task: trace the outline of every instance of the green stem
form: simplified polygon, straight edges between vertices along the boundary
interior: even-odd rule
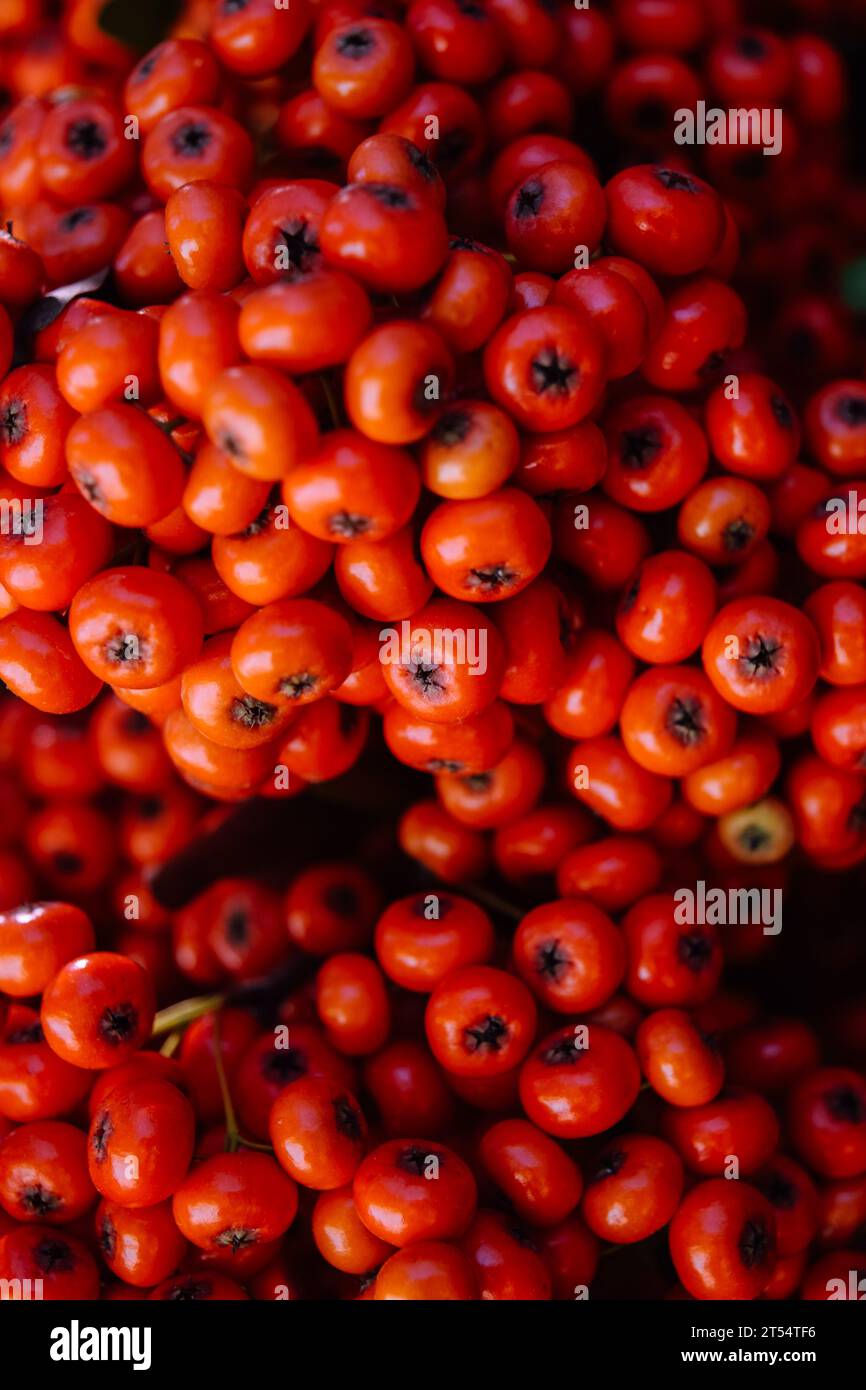
[[[213,1018],[213,1044],[215,1065],[224,1111],[226,1130],[225,1150],[234,1154],[240,1145],[240,1136],[235,1111],[228,1084],[221,1049],[221,1042],[218,1012]]]
[[[182,1040],[183,1035],[181,1029],[176,1029],[167,1036],[165,1041],[160,1049],[160,1055],[170,1058],[174,1055]]]
[[[153,1037],[171,1033],[184,1027],[189,1023],[209,1013],[217,1012],[225,1002],[225,995],[221,993],[205,996],[200,996],[180,1001],[161,1010],[155,1016],[152,1032]]]

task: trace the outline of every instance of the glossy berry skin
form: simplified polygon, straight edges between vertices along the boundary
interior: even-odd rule
[[[866,641],[863,636],[866,622],[866,602],[863,588],[858,584],[843,580],[820,585],[807,599],[804,605],[804,611],[817,631],[821,649],[821,664],[819,673],[822,679],[834,686],[860,685],[866,678]]]
[[[108,952],[97,952],[78,957],[62,967],[43,993],[41,1023],[48,1043],[61,1059],[75,1066],[95,1070],[117,1065],[130,1057],[150,1035],[154,1012],[153,986],[146,971],[131,959]]]
[[[294,467],[283,483],[283,496],[292,520],[318,540],[345,545],[354,540],[380,541],[394,534],[410,520],[420,492],[420,482],[414,462],[407,451],[374,441],[355,431],[344,429],[330,432],[310,458]]]
[[[207,44],[193,39],[169,39],[150,50],[132,69],[127,79],[124,94],[125,109],[137,116],[141,132],[147,134],[163,115],[181,104],[202,102],[209,103],[217,97],[220,83],[219,65]]]
[[[0,1047],[0,1114],[17,1123],[56,1118],[73,1112],[85,1097],[92,1081],[92,1073],[65,1062],[50,1048],[44,1038],[37,1014],[28,1009],[10,1015]]]
[[[634,397],[608,413],[605,429],[609,463],[603,479],[604,491],[617,503],[639,512],[665,510],[681,501],[701,480],[708,464],[707,441],[700,427],[683,407],[660,396]]]
[[[606,465],[606,445],[603,434],[593,421],[586,420],[567,429],[526,435],[522,438],[520,462],[514,477],[515,483],[534,496],[573,490],[581,492],[595,485],[603,476]],[[525,307],[540,307],[534,304]]]
[[[604,384],[604,342],[592,324],[565,307],[545,305],[506,319],[487,344],[483,358],[485,380],[490,394],[523,428],[540,432],[563,429],[576,424],[587,416],[597,402]]]
[[[553,302],[563,303],[587,314],[593,321],[605,339],[607,368],[610,379],[626,377],[640,365],[649,340],[649,313],[638,288],[615,269],[604,264],[606,257],[586,268],[570,270],[556,283],[551,296]]]
[[[201,180],[175,189],[167,200],[165,211],[165,230],[169,249],[180,279],[191,289],[227,291],[233,288],[242,277],[244,269],[241,241],[246,208],[245,199],[237,188],[206,180]]]
[[[788,1108],[788,1125],[795,1151],[815,1173],[828,1178],[846,1178],[861,1173],[866,1167],[866,1084],[858,1072],[843,1067],[823,1067],[807,1072],[791,1090]]]
[[[480,499],[441,502],[428,519],[421,534],[421,551],[427,571],[438,588],[453,598],[470,602],[496,602],[519,594],[540,574],[549,556],[551,547],[550,529],[542,511],[532,499],[519,489],[504,488]]]
[[[237,328],[239,309],[233,299],[213,291],[198,291],[185,293],[167,309],[160,322],[158,361],[162,385],[168,400],[182,412],[197,420],[201,418],[205,392],[210,383],[226,369],[238,363],[241,357]]]
[[[562,591],[549,581],[540,577],[520,597],[507,603],[497,611],[498,626],[505,639],[507,651],[507,664],[502,690],[504,699],[517,705],[536,705],[550,696],[557,687],[562,675],[567,646],[573,646],[577,636],[572,630],[572,616]]]
[[[314,1207],[311,1223],[313,1238],[319,1252],[330,1265],[344,1273],[363,1275],[375,1269],[386,1260],[393,1250],[391,1245],[372,1234],[360,1219],[354,1204],[351,1185],[321,1193]]]
[[[332,29],[316,51],[312,72],[313,83],[327,104],[342,115],[361,120],[384,116],[400,102],[410,87],[413,69],[412,51],[408,35],[400,26],[387,19],[366,17],[362,20],[351,20]]]
[[[759,1297],[771,1276],[776,1261],[774,1209],[757,1189],[746,1183],[712,1179],[696,1186],[687,1194],[671,1223],[669,1231],[670,1252],[681,1282],[692,1296],[699,1299],[749,1299]]]
[[[866,396],[862,382],[855,379],[835,382],[822,388],[809,400],[804,419],[805,432],[812,452],[822,467],[835,476],[846,477],[862,476],[866,462]]]
[[[112,402],[79,419],[70,429],[66,443],[67,462],[72,479],[86,500],[109,521],[126,527],[148,526],[164,518],[179,502],[183,489],[184,473],[181,458],[174,444],[148,415],[123,402]]]
[[[485,401],[461,401],[458,405],[445,407],[424,443],[422,465],[424,483],[430,490],[443,498],[461,500],[489,495],[504,483],[517,466],[520,446],[517,432],[507,414]]]
[[[201,405],[204,426],[211,441],[231,457],[235,467],[256,480],[275,482],[313,451],[318,439],[318,430],[313,411],[298,388],[284,376],[269,366],[254,364],[229,367],[206,386]]]
[[[424,317],[433,324],[451,349],[458,353],[476,351],[488,339],[505,314],[512,287],[512,273],[504,258],[482,243],[451,238],[448,257],[423,311]]]
[[[43,184],[47,192],[64,203],[69,205],[110,197],[120,189],[130,176],[135,162],[135,148],[125,137],[120,113],[106,103],[81,97],[65,102],[47,115],[39,134],[38,149]]]
[[[248,748],[260,746],[279,736],[290,720],[290,712],[285,708],[280,711],[275,703],[259,700],[244,690],[235,677],[230,658],[232,639],[230,634],[223,634],[206,642],[199,659],[184,670],[181,680],[181,699],[185,715],[199,732],[217,744],[231,748]]]
[[[131,1289],[148,1289],[168,1278],[179,1266],[188,1247],[174,1222],[170,1203],[166,1201],[153,1206],[134,1209],[103,1199],[98,1206],[95,1217],[95,1226],[100,1252],[108,1268]]]
[[[713,381],[721,375],[728,353],[742,346],[746,333],[746,310],[742,299],[725,283],[709,276],[688,282],[673,292],[667,302],[665,319],[661,328],[651,343],[642,365],[642,372],[647,381],[658,390],[676,392],[696,390],[708,380]]]
[[[263,1142],[267,1141],[271,1108],[287,1087],[301,1080],[324,1078],[347,1091],[351,1090],[354,1078],[351,1066],[330,1046],[321,1029],[311,1023],[292,1021],[288,1047],[277,1047],[275,1035],[267,1034],[252,1043],[246,1025],[250,1020],[244,1015],[236,1015],[235,1037],[226,1040],[224,1028],[220,1033],[226,1069],[237,1097],[239,1118],[244,1132]],[[197,1108],[214,1121],[222,1114],[222,1100],[212,1058],[208,1068],[206,1056],[196,1056],[187,1061],[186,1068],[194,1087]],[[230,1040],[231,1048],[224,1046]]]
[[[513,940],[514,961],[519,973],[541,1004],[557,1013],[574,1014],[591,1010],[606,1002],[618,987],[625,971],[625,946],[621,934],[604,911],[592,904],[576,899],[564,898],[532,909],[519,924]]]
[[[730,398],[724,386],[717,387],[708,398],[705,409],[706,428],[714,456],[729,471],[758,480],[772,481],[781,477],[796,459],[800,442],[799,425],[792,407],[779,387],[769,378],[756,374],[744,374],[739,377],[738,396]]]
[[[809,693],[817,676],[819,656],[817,635],[809,620],[793,606],[773,598],[737,600],[719,610],[704,639],[702,657],[705,670],[716,689],[728,703],[747,713],[766,714],[790,708]]]
[[[515,740],[499,763],[488,771],[477,775],[457,776],[442,773],[436,780],[437,794],[448,811],[460,822],[479,829],[500,828],[531,810],[538,800],[544,783],[544,766],[537,749],[527,741]]]
[[[352,424],[368,438],[383,444],[409,444],[423,438],[435,422],[440,402],[450,395],[454,373],[453,358],[442,337],[430,324],[406,319],[397,319],[375,328],[355,349],[347,365],[344,381],[344,403]]]
[[[846,510],[852,509],[858,518],[862,518],[866,484],[860,479],[851,479],[843,491],[838,484],[826,486],[824,494],[809,513],[801,519],[795,533],[795,541],[800,558],[819,576],[832,580],[857,580],[866,576],[866,552],[863,535],[858,525],[849,525],[846,514],[840,515],[840,499]]]
[[[467,10],[452,0],[414,0],[407,13],[407,28],[418,58],[435,77],[449,80],[461,85],[472,85],[485,82],[494,77],[504,60],[504,37],[494,14],[481,6]]]
[[[469,966],[452,972],[436,986],[427,1005],[425,1024],[428,1042],[435,1057],[446,1070],[460,1076],[496,1076],[511,1071],[521,1063],[532,1043],[536,1024],[536,1007],[525,984],[502,971],[486,966]]]
[[[620,730],[626,750],[639,765],[654,773],[681,777],[728,751],[733,743],[736,731],[736,717],[723,699],[718,696],[703,673],[687,667],[658,666],[642,674],[633,684],[620,712]]]
[[[434,599],[415,614],[408,626],[407,641],[403,641],[402,632],[394,632],[395,641],[382,641],[379,657],[385,682],[392,694],[404,708],[430,722],[446,724],[480,713],[492,703],[499,691],[504,667],[504,652],[501,637],[491,620],[477,608],[448,599]],[[450,642],[445,641],[445,633],[455,634]]]
[[[0,677],[11,691],[36,709],[52,714],[69,713],[83,708],[93,701],[101,688],[101,682],[83,663],[75,650],[67,629],[53,615],[18,609],[0,620]]]
[[[586,840],[592,833],[591,821],[576,807],[542,804],[508,825],[500,827],[494,838],[494,859],[502,875],[511,882],[518,882],[553,873],[573,846]]]
[[[328,263],[353,275],[371,291],[396,294],[416,290],[430,281],[442,266],[448,252],[448,235],[444,217],[427,199],[401,186],[368,182],[348,186],[336,194],[324,213],[321,226],[321,242],[324,258]]]
[[[711,925],[681,921],[680,908],[671,895],[657,893],[635,904],[627,914],[622,924],[628,952],[628,967],[625,983],[627,991],[640,1002],[651,1007],[690,1007],[704,1002],[712,996],[718,984],[722,966],[722,953],[716,929]]]
[[[41,1298],[52,1301],[95,1301],[99,1295],[99,1270],[85,1243],[50,1226],[30,1224],[16,1227],[0,1240],[0,1278],[7,1280],[41,1280]]]
[[[238,683],[253,699],[273,705],[281,711],[297,708],[321,698],[344,680],[350,671],[352,638],[348,623],[329,607],[311,600],[297,599],[271,604],[252,615],[239,628],[231,642],[231,665]]]
[[[642,1071],[656,1093],[671,1105],[689,1108],[705,1105],[717,1095],[724,1081],[725,1067],[719,1048],[703,1037],[693,1017],[681,1009],[663,1009],[654,1010],[638,1027],[635,1044]]]
[[[5,1212],[18,1222],[41,1222],[47,1225],[59,1225],[76,1220],[93,1204],[95,1192],[88,1173],[85,1134],[73,1125],[58,1121],[45,1120],[18,1127],[4,1140],[0,1152],[0,1204]]]
[[[351,1181],[365,1150],[366,1124],[355,1097],[328,1079],[307,1078],[293,1083],[278,1096],[271,1109],[269,1129],[277,1160],[295,1181],[317,1190],[328,1190],[344,1186]]]
[[[576,508],[588,506],[584,501],[577,504],[567,495],[560,500],[554,511],[554,550],[557,557],[583,574],[602,592],[618,591],[626,584],[651,548],[649,534],[638,517],[603,497],[594,494],[588,518]]]
[[[598,247],[605,225],[605,201],[602,189],[596,178],[578,165],[564,161],[553,161],[533,173],[514,188],[509,198],[505,215],[505,233],[509,248],[523,268],[559,275],[575,264],[576,247],[584,246],[591,255]]]
[[[683,1187],[683,1165],[673,1149],[661,1140],[649,1135],[628,1134],[610,1140],[597,1160],[588,1180],[581,1207],[581,1216],[591,1231],[600,1238],[616,1244],[630,1244],[647,1238],[668,1223],[678,1207]]]
[[[779,1125],[772,1107],[762,1096],[744,1091],[726,1091],[706,1104],[688,1108],[676,1107],[665,1112],[662,1123],[663,1134],[675,1147],[690,1171],[709,1176],[723,1176],[732,1155],[736,1156],[742,1176],[751,1176],[773,1155],[779,1140]]]
[[[781,761],[778,745],[774,739],[760,733],[737,739],[727,754],[687,775],[682,782],[683,794],[690,805],[703,814],[720,815],[754,803],[766,795],[778,775]]]
[[[378,1271],[374,1288],[374,1298],[378,1301],[465,1301],[478,1299],[476,1276],[469,1259],[452,1245],[430,1240],[420,1242],[390,1256]]]
[[[57,357],[57,385],[68,405],[81,414],[88,414],[109,404],[129,399],[132,388],[143,404],[150,405],[157,401],[160,393],[157,366],[158,325],[152,318],[137,314],[114,312],[89,319],[65,338]]]
[[[716,584],[709,567],[700,559],[683,551],[661,551],[645,559],[624,592],[616,613],[616,630],[624,646],[638,659],[653,664],[675,663],[684,660],[697,649],[716,609]]]
[[[385,911],[376,924],[374,942],[377,957],[386,975],[402,988],[428,994],[452,971],[486,962],[492,953],[494,942],[493,928],[488,914],[470,900],[454,894],[415,895],[395,901]]]
[[[362,868],[347,862],[326,862],[302,871],[294,878],[284,900],[286,927],[291,940],[310,954],[325,956],[363,946],[369,939],[380,903],[380,896],[372,878]]]
[[[635,260],[653,274],[679,276],[695,274],[706,266],[720,245],[724,229],[723,205],[716,192],[696,176],[658,166],[644,165],[627,169],[614,177],[606,187],[608,210],[608,237],[617,253]]]
[[[192,1169],[174,1193],[172,1208],[175,1221],[182,1234],[194,1245],[205,1251],[231,1251],[235,1256],[246,1248],[278,1239],[292,1223],[297,1209],[297,1187],[269,1155],[245,1150],[211,1157]]]
[[[386,132],[380,132],[361,141],[352,153],[347,166],[348,179],[352,183],[374,183],[397,184],[423,196],[430,197],[435,205],[442,207],[445,202],[445,187],[433,161],[419,146],[403,136]]]
[[[330,956],[320,969],[316,979],[316,1004],[318,1015],[325,1027],[329,1041],[339,1052],[352,1056],[374,1053],[386,1040],[390,1027],[390,1006],[383,975],[376,963],[365,956],[348,952]]]
[[[414,715],[395,702],[387,707],[383,719],[383,733],[391,753],[402,762],[421,771],[467,775],[480,774],[488,771],[502,760],[513,740],[514,723],[508,706],[498,700],[477,715],[447,725],[437,724]]]
[[[752,557],[767,535],[771,521],[771,510],[766,497],[756,483],[743,479],[724,475],[703,482],[682,502],[677,521],[678,536],[682,545],[709,564],[721,566],[740,565]]]
[[[245,77],[259,77],[274,71],[288,61],[299,47],[311,22],[311,12],[306,0],[288,9],[276,9],[265,0],[250,0],[239,8],[227,0],[217,6],[209,37],[216,56],[226,68]]]
[[[575,1209],[583,1189],[582,1175],[576,1164],[551,1137],[524,1119],[502,1120],[485,1131],[479,1146],[479,1156],[482,1167],[513,1207],[519,1219],[532,1226],[555,1226]]]
[[[563,1027],[538,1043],[521,1069],[519,1083],[520,1099],[529,1120],[558,1139],[584,1138],[601,1133],[622,1119],[637,1098],[640,1082],[638,1066],[633,1050],[622,1038],[603,1026],[593,1024],[588,1027]]]
[[[104,570],[79,588],[69,612],[70,633],[82,660],[96,676],[119,688],[149,689],[162,684],[179,674],[200,650],[203,623],[200,605],[190,590],[170,575],[140,566]]]
[[[391,1042],[363,1064],[364,1085],[374,1100],[379,1120],[386,1135],[393,1138],[408,1132],[430,1137],[449,1130],[453,1122],[454,1106],[451,1090],[447,1087],[442,1072],[423,1043],[408,1040]]]
[[[254,152],[251,137],[238,121],[217,108],[190,104],[175,108],[162,117],[145,138],[141,156],[141,171],[153,196],[165,204],[172,192],[190,182],[208,180],[243,189],[248,185],[252,171]]]
[[[661,859],[656,849],[648,840],[635,836],[606,836],[585,845],[580,845],[562,858],[557,869],[557,889],[563,897],[587,898],[609,913],[620,911],[657,887],[661,873]]]
[[[546,720],[558,733],[568,738],[594,738],[609,733],[617,722],[622,705],[634,677],[635,665],[629,654],[613,636],[606,631],[587,626],[577,632],[566,655],[556,690],[545,700],[543,708]]]
[[[90,951],[95,943],[92,924],[84,912],[73,904],[60,902],[30,903],[8,912],[0,913],[0,987],[5,995],[22,998],[42,994],[62,966],[69,961]]]
[[[778,1256],[783,1259],[804,1251],[811,1243],[817,1232],[819,1219],[819,1202],[817,1189],[805,1169],[786,1155],[776,1154],[762,1170],[753,1178],[753,1182],[773,1206],[776,1214]]]
[[[298,374],[318,371],[344,363],[369,329],[372,315],[369,299],[357,282],[339,270],[323,268],[317,272],[255,291],[246,298],[242,306],[239,327],[240,344],[251,359],[275,365]]]
[[[491,1210],[479,1210],[461,1243],[461,1248],[474,1264],[483,1299],[501,1301],[547,1301],[551,1296],[551,1276],[540,1254],[542,1232],[530,1232],[509,1214]]]
[[[424,1140],[396,1139],[381,1145],[363,1160],[354,1177],[353,1188],[355,1206],[364,1225],[378,1238],[402,1249],[429,1240],[450,1239],[463,1235],[475,1211],[476,1185],[470,1170],[458,1155],[443,1145]]]
[[[157,1078],[141,1078],[109,1091],[92,1115],[88,1138],[88,1164],[93,1184],[101,1195],[122,1206],[135,1208],[152,1206],[171,1197],[185,1175],[192,1157],[195,1131],[195,1116],[189,1100],[170,1082]]]
[[[616,735],[585,739],[575,744],[569,756],[568,767],[569,782],[579,800],[617,830],[629,832],[641,831],[650,827],[669,804],[672,796],[672,784],[669,778],[651,772],[634,761]]]
[[[111,527],[84,499],[73,493],[61,494],[41,501],[41,537],[36,559],[32,548],[33,540],[24,534],[6,533],[0,540],[0,581],[11,599],[24,608],[41,612],[66,610],[80,586],[111,558],[113,546]]]
[[[14,478],[33,487],[51,487],[62,483],[66,475],[65,440],[76,418],[74,411],[58,388],[55,367],[37,363],[18,367],[9,372],[0,386],[0,408],[4,425],[0,434],[0,459],[5,470]]]

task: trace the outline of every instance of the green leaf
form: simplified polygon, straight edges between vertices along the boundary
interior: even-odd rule
[[[166,38],[179,16],[182,6],[182,0],[107,0],[99,15],[99,25],[107,34],[131,48],[142,51],[148,50]]]

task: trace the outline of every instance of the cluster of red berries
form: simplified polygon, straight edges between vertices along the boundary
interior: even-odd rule
[[[848,173],[845,70],[839,51],[813,32],[830,7],[843,27],[860,21],[855,0],[768,5],[757,28],[742,0],[612,0],[607,6],[506,0],[187,0],[170,35],[141,55],[114,32],[123,4],[9,0],[0,15],[0,49],[10,104],[0,126],[0,555],[0,1110],[0,1280],[40,1281],[44,1298],[569,1299],[628,1291],[628,1248],[653,1251],[660,1297],[826,1299],[866,1278],[866,1007],[855,998],[832,1035],[722,978],[783,958],[782,901],[803,865],[832,885],[866,862],[866,393],[863,333],[842,291],[866,228],[866,184]],[[228,875],[214,848],[205,883],[165,891],[190,847],[225,842],[252,800],[291,836],[309,807],[333,804],[334,828],[305,867]],[[677,138],[679,121],[703,107],[745,116],[752,142]],[[353,815],[372,824],[355,856],[340,841],[340,793],[364,769]],[[400,807],[384,827],[376,803],[397,775]]]

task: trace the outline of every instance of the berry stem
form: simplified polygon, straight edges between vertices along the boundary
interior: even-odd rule
[[[181,1029],[194,1020],[207,1014],[219,1010],[225,1002],[225,995],[221,993],[185,999],[163,1009],[156,1014],[153,1025],[152,1036],[157,1037]]]
[[[510,918],[520,922],[525,914],[519,907],[487,889],[475,884],[462,884],[459,889],[467,897],[474,900],[490,911]]]
[[[182,1040],[183,1035],[181,1029],[174,1029],[166,1038],[160,1049],[160,1055],[171,1058],[174,1055]]]
[[[240,1136],[235,1111],[228,1084],[222,1056],[219,1023],[219,1012],[214,1014],[213,1027],[213,1045],[215,1066],[223,1105],[226,1129],[225,1150],[230,1153],[236,1152],[240,1143]]]
[[[339,404],[332,385],[326,374],[322,373],[317,377],[326,402],[332,427],[337,430],[342,426]]]

